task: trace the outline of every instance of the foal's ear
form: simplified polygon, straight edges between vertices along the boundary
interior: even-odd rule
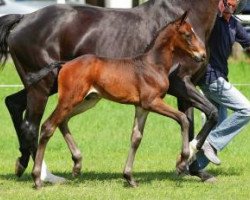
[[[185,11],[183,15],[177,20],[178,24],[178,26],[180,26],[184,23],[187,18],[188,15],[190,11],[188,10],[189,11]]]
[[[183,24],[187,18],[187,17],[189,13],[189,9],[188,11],[184,11],[186,12],[182,15],[181,20],[181,24]]]

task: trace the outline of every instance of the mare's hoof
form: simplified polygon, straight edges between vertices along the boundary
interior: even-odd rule
[[[20,158],[17,158],[15,166],[15,174],[16,176],[21,177],[23,174],[26,168],[20,163]]]

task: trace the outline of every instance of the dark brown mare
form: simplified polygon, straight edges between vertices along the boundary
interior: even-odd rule
[[[25,89],[6,98],[6,103],[14,124],[19,140],[21,156],[17,161],[16,173],[20,177],[27,166],[31,154],[35,157],[40,122],[49,96],[55,93],[57,90],[56,84],[57,72],[56,68],[51,69],[49,64],[59,60],[66,61],[81,55],[89,53],[112,58],[117,58],[133,56],[144,52],[156,32],[165,24],[172,21],[186,10],[191,10],[188,20],[193,26],[195,31],[206,45],[217,13],[217,7],[219,0],[149,0],[149,1],[133,9],[110,9],[84,6],[60,5],[49,6],[34,13],[25,15],[9,15],[0,18],[0,59],[3,61],[9,50],[18,72],[25,87]],[[205,113],[208,120],[200,132],[197,137],[198,141],[197,148],[199,149],[207,135],[216,122],[217,118],[217,113],[216,109],[212,104],[196,91],[195,84],[204,70],[205,65],[198,64],[189,58],[182,57],[180,60],[182,67],[176,67],[170,75],[170,87],[168,93],[177,97],[179,101],[179,109],[187,113],[193,105]],[[190,138],[193,138],[193,126],[191,123],[190,130]],[[188,114],[189,121],[192,123],[192,115]],[[191,65],[194,70],[189,70]]]
[[[63,65],[58,77],[58,87],[59,99],[56,108],[51,115],[42,126],[40,138],[34,166],[32,174],[34,179],[36,189],[42,186],[41,177],[41,170],[45,149],[48,142],[57,127],[59,127],[65,139],[72,154],[72,159],[74,160],[73,175],[79,174],[81,169],[81,157],[79,157],[79,150],[67,128],[70,118],[86,110],[85,108],[90,104],[94,105],[102,98],[125,104],[131,104],[135,106],[135,116],[133,129],[131,139],[131,146],[124,171],[124,177],[132,187],[137,186],[132,174],[133,163],[137,149],[141,141],[145,124],[149,111],[157,113],[171,118],[175,120],[181,125],[182,135],[182,150],[176,168],[179,173],[183,172],[189,167],[187,166],[189,155],[189,138],[188,136],[189,122],[185,114],[173,108],[165,103],[163,99],[166,94],[169,87],[169,81],[168,76],[174,61],[175,54],[184,55],[180,52],[184,52],[198,62],[205,61],[206,55],[205,45],[198,39],[189,23],[185,22],[187,15],[186,11],[181,18],[171,23],[162,29],[152,44],[150,49],[144,54],[132,58],[120,59],[110,59],[89,54],[77,58]]]

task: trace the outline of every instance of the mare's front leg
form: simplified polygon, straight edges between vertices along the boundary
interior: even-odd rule
[[[217,108],[204,96],[199,92],[191,81],[189,76],[187,76],[181,79],[180,78],[176,78],[176,76],[171,81],[171,77],[170,75],[171,84],[168,92],[172,95],[179,97],[188,102],[194,107],[200,110],[206,114],[207,120],[203,127],[198,134],[195,139],[190,142],[190,148],[191,152],[189,160],[191,161],[195,155],[198,150],[200,150],[209,133],[216,124],[218,119],[218,115]]]
[[[27,89],[27,107],[23,123],[22,124],[21,128],[25,138],[28,144],[29,149],[33,159],[35,159],[37,148],[38,139],[40,122],[44,112],[46,106],[50,91],[49,89],[42,86],[36,85],[37,86],[32,86]]]
[[[138,185],[132,175],[132,171],[135,155],[138,148],[140,144],[143,134],[145,123],[149,112],[145,110],[140,107],[136,107],[135,110],[135,115],[133,129],[131,137],[131,145],[130,149],[126,163],[123,174],[124,176],[124,177],[130,186],[135,187]]]
[[[194,110],[191,103],[182,98],[177,98],[178,110],[186,114],[187,117],[189,122],[189,141],[192,141],[194,138]]]
[[[7,97],[6,96],[5,103],[7,108],[9,112],[16,131],[18,138],[20,148],[19,149],[21,153],[21,155],[16,161],[15,169],[15,173],[19,178],[23,174],[28,165],[31,153],[30,148],[30,141],[28,141],[27,142],[26,131],[26,126],[24,126],[28,124],[25,123],[23,118],[24,112],[27,106],[27,93],[26,89],[24,89],[20,91]],[[53,183],[57,182],[61,182],[65,180],[64,179],[60,177],[55,176],[49,172],[46,166],[45,162],[43,162],[42,172],[41,177],[42,180]],[[36,109],[43,109],[43,107],[45,107],[47,101],[41,101],[37,99],[33,100],[40,103],[36,105],[35,106]],[[33,122],[38,124],[34,126],[39,126],[40,124],[40,120]],[[33,133],[33,134],[38,135],[38,131],[37,133]],[[33,98],[33,97],[29,95],[29,98]],[[29,112],[33,112],[31,109]],[[31,141],[32,142],[37,142],[35,141]]]
[[[148,102],[144,105],[145,109],[155,112],[164,116],[169,117],[173,119],[178,122],[181,126],[182,142],[182,150],[179,158],[176,165],[176,169],[178,173],[187,173],[188,169],[189,148],[189,141],[188,134],[189,126],[189,122],[185,114],[179,111],[164,103],[164,102],[161,98],[157,98],[150,102],[151,103]]]
[[[194,133],[194,108],[192,107],[192,103],[182,98],[177,98],[178,106],[179,111],[184,112],[186,115],[190,125],[189,128],[189,140],[190,142],[194,140],[195,142],[194,138],[195,134]],[[197,152],[196,148],[193,148],[193,147],[190,143],[190,156],[189,163],[192,163],[196,158],[197,157],[193,155]]]

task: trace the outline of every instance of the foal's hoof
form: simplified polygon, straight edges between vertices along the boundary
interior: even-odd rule
[[[15,175],[19,177],[21,177],[23,174],[26,168],[24,167],[23,166],[20,162],[20,158],[17,158],[15,166]]]
[[[138,187],[138,184],[135,180],[135,179],[128,175],[124,174],[124,177],[127,182],[128,183],[130,187],[134,188]]]
[[[181,160],[181,158],[180,156],[177,160],[176,166],[176,170],[178,175],[184,175],[189,174],[189,167],[185,161]]]
[[[80,176],[81,172],[81,169],[77,168],[73,168],[72,172],[72,176],[75,178],[79,176]]]
[[[189,174],[189,169],[188,164],[187,166],[184,162],[184,164],[179,164],[181,165],[176,166],[176,170],[178,175],[185,175]]]

